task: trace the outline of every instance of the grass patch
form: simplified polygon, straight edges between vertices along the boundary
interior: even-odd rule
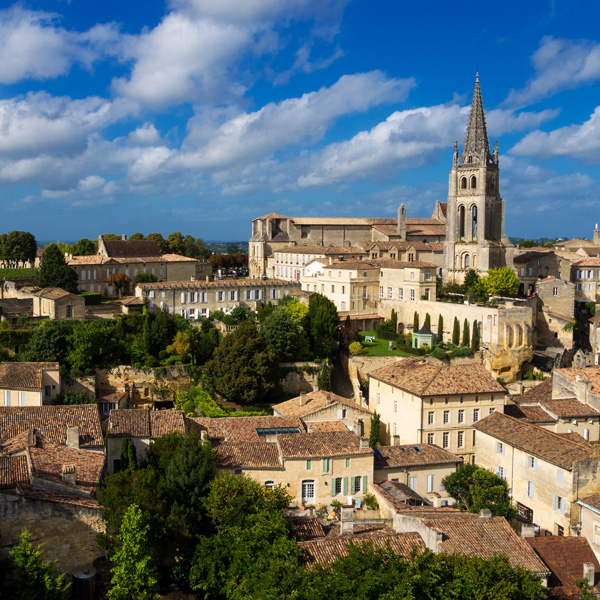
[[[396,349],[396,342],[392,342],[393,348],[390,352],[389,347],[389,341],[377,338],[375,331],[365,331],[359,333],[361,343],[369,350],[368,355],[371,356],[399,356],[406,357],[411,356],[410,354]],[[372,337],[374,341],[370,342],[364,341],[367,336]]]
[[[37,272],[36,268],[27,269],[25,268],[20,268],[16,269],[0,269],[0,279],[6,279],[10,280],[15,279],[27,279],[34,278]]]

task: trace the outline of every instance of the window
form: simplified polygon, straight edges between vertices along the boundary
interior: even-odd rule
[[[416,491],[417,487],[417,478],[415,477],[410,477],[409,480],[409,486],[411,490]]]
[[[312,462],[310,459],[306,461],[306,470],[309,471],[312,469]]]
[[[315,499],[315,484],[314,480],[302,480],[302,500],[307,503],[313,503]]]
[[[427,478],[427,492],[433,492],[434,490],[434,475],[428,475]]]
[[[351,463],[350,460],[351,460],[350,458],[346,458],[345,461],[345,467],[348,468],[349,468]]]
[[[394,402],[394,412],[397,413],[398,411],[398,402],[396,399]]]
[[[504,443],[500,442],[496,442],[496,453],[500,454],[504,456],[505,454],[505,447]]]
[[[434,433],[429,433],[427,436],[427,443],[430,444],[434,444],[435,442],[435,437]]]
[[[329,458],[323,458],[323,473],[329,473],[330,471],[330,463],[331,459]]]
[[[473,412],[473,421],[474,423],[478,421],[479,419],[479,409],[474,409]]]
[[[528,481],[527,486],[527,494],[529,498],[534,498],[534,491],[535,487],[534,482]]]
[[[500,466],[497,466],[496,469],[496,475],[497,475],[503,479],[506,479],[506,473],[504,467]]]
[[[558,484],[562,484],[563,482],[563,474],[562,470],[558,469],[557,472],[557,482]]]
[[[67,305],[66,308],[66,318],[68,319],[73,318],[73,305]]]
[[[492,407],[492,408],[489,409],[489,413],[490,415],[494,413],[496,409]]]
[[[331,287],[331,293],[335,293],[335,285],[332,284]]]
[[[448,410],[444,410],[443,415],[443,423],[449,423],[450,417],[450,411]]]
[[[458,412],[458,423],[464,423],[465,411],[464,409],[460,409]]]
[[[399,300],[403,300],[403,288],[398,288],[398,298]]]
[[[412,289],[410,291],[410,301],[413,302],[415,301],[415,291],[416,290]]]
[[[590,434],[589,429],[585,428],[584,430],[584,434],[583,436],[585,440],[589,440]]]
[[[566,504],[565,499],[555,494],[553,496],[553,510],[557,510],[560,511],[564,516],[566,513]]]
[[[353,494],[360,493],[361,491],[361,483],[362,477],[360,476],[355,476],[353,479],[352,485],[352,489],[351,493]]]
[[[379,405],[381,402],[381,395],[378,391],[377,393],[377,404]]]
[[[47,397],[51,395],[51,386],[47,385],[46,387],[45,385],[45,396]]]
[[[381,285],[379,288],[379,297],[382,298],[383,298],[384,294],[384,289]]]
[[[428,414],[428,424],[430,425],[434,423],[434,411],[429,411]]]
[[[558,296],[558,287],[554,287],[553,290],[553,296]]]
[[[557,524],[557,536],[564,536],[564,528],[561,526]]]
[[[5,390],[4,393],[4,405],[7,406],[11,406],[11,393],[9,390]]]
[[[333,495],[336,495],[341,494],[342,490],[342,479],[343,478],[339,477],[334,479],[334,482]]]
[[[387,295],[388,299],[392,299],[393,295],[393,289],[392,287],[388,287],[387,291]]]
[[[341,286],[341,293],[344,294],[345,294],[345,286]]]
[[[527,456],[527,461],[526,466],[534,471],[537,471],[537,462],[538,462],[536,458],[532,456]]]
[[[458,446],[459,448],[463,448],[464,446],[464,433],[463,431],[459,431],[458,434]]]
[[[270,480],[264,483],[265,488],[271,490],[275,489],[274,488],[274,481]]]
[[[448,432],[444,432],[443,434],[442,445],[443,448],[448,448],[449,446],[449,434]]]

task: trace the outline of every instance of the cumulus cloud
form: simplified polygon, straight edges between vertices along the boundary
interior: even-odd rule
[[[600,44],[586,40],[576,41],[555,38],[551,36],[546,36],[542,40],[539,48],[532,57],[532,61],[536,74],[522,90],[511,90],[506,100],[506,104],[520,106],[527,105],[566,89],[573,89],[581,85],[591,83],[600,78]]]

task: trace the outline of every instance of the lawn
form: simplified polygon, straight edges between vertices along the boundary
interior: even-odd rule
[[[405,352],[397,350],[395,342],[393,342],[393,350],[389,351],[389,341],[383,339],[377,338],[375,331],[365,331],[359,333],[361,343],[367,348],[369,349],[368,356],[401,356],[406,357],[411,355]],[[374,341],[369,342],[364,339],[368,336],[372,337]]]
[[[25,279],[34,278],[37,272],[36,268],[27,269],[25,268],[20,268],[16,269],[0,269],[0,279],[6,279],[10,280],[17,279]]]

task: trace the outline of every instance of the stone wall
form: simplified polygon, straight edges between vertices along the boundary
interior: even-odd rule
[[[62,391],[87,392],[94,394],[96,393],[96,380],[95,376],[85,376],[87,377],[71,378],[66,378],[62,379]]]
[[[285,393],[296,394],[318,390],[318,378],[322,365],[318,363],[310,362],[294,362],[290,363],[280,363],[279,367],[287,374],[279,382],[282,389]]]
[[[43,558],[47,561],[56,561],[54,571],[70,575],[76,567],[90,565],[97,558],[104,554],[96,542],[96,535],[105,531],[100,508],[92,508],[46,501],[26,499],[21,496],[0,493],[0,538],[3,550],[9,550],[20,542],[21,531],[26,528],[30,531],[30,541],[35,544],[43,543]]]

